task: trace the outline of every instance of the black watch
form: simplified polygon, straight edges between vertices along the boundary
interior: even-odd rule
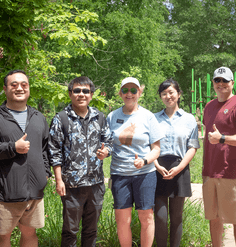
[[[145,165],[147,165],[148,164],[147,159],[143,158],[144,164]]]
[[[222,143],[222,145],[225,141],[225,135],[223,133],[219,141],[219,143]]]

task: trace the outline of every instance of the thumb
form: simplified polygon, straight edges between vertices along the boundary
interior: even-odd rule
[[[23,137],[21,139],[25,141],[27,137],[27,133],[25,133]]]
[[[105,149],[104,148],[104,143],[102,143],[101,150]]]
[[[138,154],[135,154],[135,159],[138,159]]]
[[[214,131],[218,131],[218,129],[217,129],[215,124],[213,124],[213,129]]]

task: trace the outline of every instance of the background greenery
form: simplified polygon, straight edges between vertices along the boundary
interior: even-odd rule
[[[179,82],[183,90],[183,96],[181,107],[191,112],[191,69],[195,68],[195,79],[200,77],[202,81],[203,101],[206,102],[206,79],[207,73],[213,74],[214,70],[220,66],[229,66],[234,72],[236,68],[236,36],[234,35],[236,23],[235,14],[235,1],[207,0],[171,0],[167,1],[153,0],[79,0],[39,0],[0,0],[0,88],[3,83],[3,78],[10,69],[24,69],[30,75],[31,93],[30,104],[42,111],[51,118],[53,114],[61,109],[69,100],[67,93],[67,86],[70,80],[76,76],[83,75],[90,77],[98,89],[92,104],[106,113],[118,107],[116,94],[117,86],[125,76],[130,75],[137,77],[146,86],[141,104],[145,107],[154,112],[161,110],[163,106],[156,92],[159,84],[168,77],[175,77]],[[0,92],[0,104],[5,98],[5,94]]]

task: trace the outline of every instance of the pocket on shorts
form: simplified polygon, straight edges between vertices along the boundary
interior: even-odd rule
[[[202,176],[203,182],[203,186],[209,181],[210,177],[208,176]]]

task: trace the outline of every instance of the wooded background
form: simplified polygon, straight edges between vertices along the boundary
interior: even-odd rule
[[[12,69],[24,69],[30,77],[31,93],[29,104],[37,108],[50,118],[65,105],[69,102],[67,90],[67,85],[74,77],[82,75],[88,76],[96,85],[97,90],[91,103],[106,113],[120,106],[121,102],[117,94],[121,80],[128,76],[133,76],[139,79],[140,83],[145,85],[145,91],[139,103],[153,112],[161,111],[163,105],[157,93],[158,85],[166,79],[172,77],[180,83],[183,94],[181,105],[186,111],[191,112],[191,71],[194,67],[196,79],[201,78],[204,104],[206,100],[206,77],[208,72],[212,76],[215,69],[221,66],[231,67],[232,72],[236,71],[236,36],[235,1],[201,0],[172,0],[168,1],[148,0],[59,0],[0,0],[0,88],[2,89],[4,76]],[[3,91],[0,96],[0,103],[6,99]]]

